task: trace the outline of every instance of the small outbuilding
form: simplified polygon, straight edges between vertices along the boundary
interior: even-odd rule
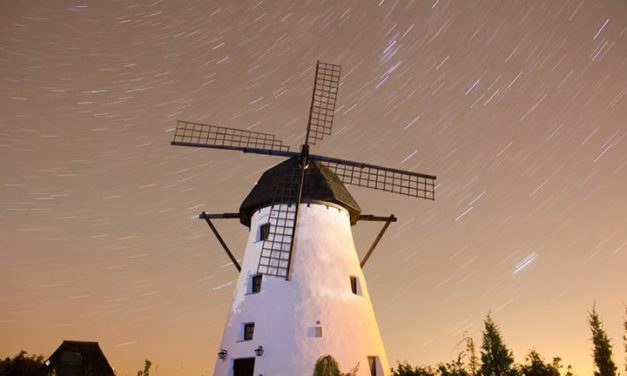
[[[99,346],[98,342],[76,341],[72,341],[64,340],[63,342],[44,363],[44,375],[67,376],[115,376],[114,371]]]

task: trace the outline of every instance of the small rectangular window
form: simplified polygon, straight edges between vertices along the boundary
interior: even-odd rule
[[[261,288],[262,280],[262,275],[260,274],[256,274],[258,275],[253,275],[251,278],[251,288],[250,292],[253,293],[259,293]]]
[[[263,223],[259,228],[258,237],[258,241],[263,241],[268,239],[270,231],[270,223]]]
[[[322,337],[322,327],[320,326],[316,326],[315,329],[315,337]]]
[[[247,323],[245,324],[244,325],[244,335],[243,340],[247,341],[253,339],[255,323]]]
[[[358,277],[354,276],[352,276],[350,277],[351,289],[352,293],[356,295],[361,295],[361,291]]]

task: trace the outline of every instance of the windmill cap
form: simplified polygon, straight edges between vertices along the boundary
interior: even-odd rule
[[[295,203],[301,176],[301,172],[298,157],[292,157],[264,172],[255,186],[244,200],[240,207],[240,222],[250,228],[252,215],[261,208],[280,203],[287,204]],[[336,204],[345,208],[350,216],[351,225],[356,223],[361,213],[361,209],[355,200],[337,176],[327,167],[318,161],[310,161],[305,173],[302,197],[302,202],[324,202]],[[281,193],[281,188],[292,188],[287,192]]]

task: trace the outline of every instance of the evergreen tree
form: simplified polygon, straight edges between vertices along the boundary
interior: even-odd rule
[[[603,325],[593,305],[592,311],[589,315],[589,322],[592,333],[593,349],[593,355],[595,367],[594,376],[617,376],[617,368],[612,359],[612,345],[603,327]]]
[[[485,376],[512,376],[517,374],[516,370],[513,366],[514,361],[512,353],[504,344],[498,327],[492,320],[490,313],[484,322],[485,326],[483,334],[483,339],[481,351],[481,358],[482,364],[480,370],[480,375]]]
[[[313,376],[354,376],[358,372],[359,364],[347,373],[342,373],[339,368],[337,361],[330,355],[326,355],[319,358],[316,362],[313,374]]]
[[[468,365],[468,371],[469,375],[474,376],[478,376],[479,366],[479,362],[477,357],[476,350],[472,337],[466,336],[465,341],[466,339],[466,351],[469,360]]]
[[[419,366],[413,367],[406,362],[402,363],[399,362],[396,369],[392,368],[392,376],[434,376],[437,374],[429,367],[425,367]]]
[[[554,358],[553,364],[546,363],[537,352],[535,349],[532,349],[527,356],[525,364],[520,367],[522,375],[527,376],[560,376],[559,367],[559,358]]]
[[[561,364],[562,359],[559,357],[553,357],[552,367],[556,369],[559,375],[561,375],[561,371],[563,367]],[[567,367],[566,372],[563,376],[575,376],[572,372],[572,366],[569,364]]]
[[[313,376],[341,376],[338,363],[332,356],[328,355],[322,357],[317,360],[314,371]]]

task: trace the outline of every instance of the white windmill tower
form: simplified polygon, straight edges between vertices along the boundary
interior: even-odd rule
[[[307,376],[312,374],[317,359],[330,354],[344,370],[357,368],[357,375],[386,375],[389,368],[362,269],[371,253],[390,223],[396,220],[395,216],[383,217],[361,214],[361,208],[342,183],[434,200],[434,176],[311,154],[308,146],[330,134],[340,78],[340,66],[318,62],[306,138],[300,152],[293,152],[273,135],[182,121],[178,122],[172,145],[225,149],[284,157],[288,159],[266,171],[235,213],[215,214],[201,213],[200,218],[205,219],[239,272],[233,303],[228,315],[214,372],[215,376]],[[241,267],[210,220],[217,218],[238,218],[250,231]],[[362,220],[385,222],[375,241],[360,263],[352,238],[351,226]]]

